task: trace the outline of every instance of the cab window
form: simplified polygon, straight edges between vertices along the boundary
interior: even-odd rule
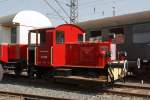
[[[36,32],[34,31],[32,32],[30,32],[30,43],[31,45],[35,45],[36,43]]]
[[[45,32],[40,32],[40,44],[44,44],[46,41],[46,36]]]
[[[83,42],[83,35],[82,34],[78,34],[78,42]]]
[[[56,31],[56,44],[63,44],[64,42],[64,31]]]

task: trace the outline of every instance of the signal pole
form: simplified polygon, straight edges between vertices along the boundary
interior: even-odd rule
[[[113,11],[113,16],[115,16],[116,15],[115,6],[112,7]]]
[[[77,23],[78,23],[78,0],[70,0],[70,23],[74,23],[72,24]]]
[[[114,6],[112,8],[113,16],[116,16],[116,9],[115,4],[116,4],[115,0],[113,0],[113,4]]]

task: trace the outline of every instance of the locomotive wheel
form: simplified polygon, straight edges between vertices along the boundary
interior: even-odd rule
[[[32,66],[29,66],[28,69],[28,75],[30,79],[36,79],[40,76],[36,69]]]
[[[46,80],[48,80],[54,76],[55,74],[54,70],[52,68],[50,72],[49,71],[45,71],[43,74],[43,77],[42,78]]]
[[[28,75],[30,79],[34,79],[34,72],[32,67],[28,67]]]
[[[21,74],[23,70],[26,66],[26,64],[24,63],[18,63],[15,67],[14,71],[17,76],[21,75]]]
[[[0,81],[2,81],[4,72],[2,65],[1,63],[0,65]]]
[[[14,70],[14,71],[17,76],[21,75],[23,69],[20,67],[16,67]]]

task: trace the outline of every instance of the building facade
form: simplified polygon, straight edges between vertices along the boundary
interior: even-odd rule
[[[36,28],[51,27],[52,25],[52,24],[49,18],[48,18],[44,15],[39,12],[30,10],[23,10],[25,11],[21,11],[15,14],[10,15],[6,16],[1,16],[0,19],[0,43],[10,43],[27,44],[28,42],[28,30],[34,29]]]

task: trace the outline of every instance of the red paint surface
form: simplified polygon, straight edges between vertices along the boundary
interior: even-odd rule
[[[19,54],[20,52],[20,57],[19,60],[20,58],[25,61],[27,60],[27,45],[19,45],[20,50]]]
[[[77,26],[70,24],[65,24],[61,25],[55,28],[57,29],[54,30],[59,31],[57,30],[62,31],[64,31],[64,38],[65,36],[64,44],[56,44],[56,34],[54,34],[53,40],[54,38],[53,49],[53,66],[58,67],[65,66],[66,64],[66,56],[68,52],[66,52],[66,44],[69,43],[77,43],[78,41],[78,34],[84,34],[84,31],[80,28]]]
[[[103,42],[101,43],[89,43],[77,44],[73,43],[75,44],[69,44],[65,46],[67,46],[66,53],[67,51],[66,56],[66,65],[73,66],[81,67],[94,68],[104,68],[106,65],[108,61],[108,58],[110,57],[106,57],[106,53],[103,52],[108,52],[101,49],[102,46],[108,47],[108,51],[110,51],[110,43],[108,42]]]
[[[0,61],[4,62],[8,62],[8,44],[1,44],[0,47]]]
[[[39,66],[51,66],[51,57],[50,52],[51,54],[50,47],[42,46],[44,47],[37,47],[36,50],[37,50],[36,55],[37,59],[36,57],[36,64]]]
[[[27,57],[27,45],[12,44],[1,44],[0,47],[0,57],[1,55],[0,59],[2,62],[6,62],[6,63],[10,60],[22,60],[26,61]]]

